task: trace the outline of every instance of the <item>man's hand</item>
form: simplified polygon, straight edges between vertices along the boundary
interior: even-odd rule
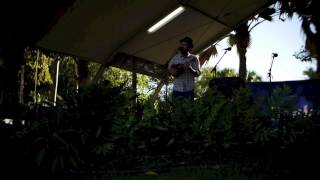
[[[182,70],[186,70],[186,67],[188,67],[184,64],[175,64],[171,66],[173,67],[171,68],[181,69]]]
[[[172,64],[171,73],[174,77],[178,77],[179,76],[184,72],[188,70],[196,77],[200,75],[200,72],[196,70],[189,64],[174,64],[173,66]]]
[[[200,74],[200,72],[196,70],[190,65],[189,65],[187,69],[190,70],[191,73],[196,77],[198,77]]]
[[[173,76],[176,77],[180,76],[183,72],[188,69],[186,65],[184,64],[174,64],[173,66],[172,64],[171,70],[172,71],[170,71]]]

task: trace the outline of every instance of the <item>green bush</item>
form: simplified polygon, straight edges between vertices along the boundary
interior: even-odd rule
[[[78,94],[72,97],[66,97],[64,101],[52,107],[51,102],[44,106],[40,105],[28,110],[25,117],[28,123],[16,130],[15,134],[10,134],[12,142],[19,142],[18,145],[21,154],[24,154],[26,158],[31,160],[31,164],[38,167],[43,171],[50,173],[61,173],[67,171],[72,171],[81,170],[85,168],[96,168],[102,165],[100,163],[105,163],[114,151],[113,139],[112,135],[113,127],[113,123],[117,121],[123,121],[130,116],[128,102],[128,94],[119,87],[111,87],[107,81],[102,84],[98,84],[80,89]]]
[[[0,123],[4,146],[15,150],[6,152],[8,157],[14,157],[20,159],[24,162],[21,169],[29,169],[32,173],[40,170],[46,174],[60,174],[76,172],[90,172],[116,170],[143,169],[179,166],[221,164],[228,164],[240,166],[241,170],[250,169],[254,172],[272,175],[279,175],[285,172],[295,172],[300,168],[306,173],[313,168],[308,165],[306,160],[319,160],[317,138],[319,134],[319,120],[320,112],[316,109],[306,112],[294,108],[296,98],[287,87],[276,88],[270,97],[254,97],[250,90],[243,88],[234,91],[232,97],[226,97],[214,89],[207,92],[193,101],[188,100],[172,101],[164,99],[151,104],[147,101],[139,105],[143,112],[142,116],[137,116],[132,110],[131,101],[133,96],[131,92],[120,87],[111,86],[107,81],[99,84],[93,85],[79,89],[79,93],[72,96],[63,97],[63,101],[56,106],[42,105],[35,106],[31,109],[25,109],[20,118],[27,122],[22,126],[11,126]]]

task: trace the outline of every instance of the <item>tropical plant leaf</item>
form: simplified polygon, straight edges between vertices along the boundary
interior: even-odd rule
[[[175,142],[175,138],[172,138],[172,140],[171,138],[167,144],[167,146],[169,146]]]
[[[61,155],[59,159],[60,161],[60,166],[63,171],[64,169],[64,160],[62,156]]]
[[[230,46],[234,46],[237,42],[237,40],[235,34],[230,34],[228,37],[228,43]]]
[[[159,174],[154,171],[148,171],[144,173],[146,174],[144,175],[153,176],[158,176]]]
[[[41,149],[37,156],[36,161],[36,162],[38,165],[39,167],[43,161],[46,154],[46,152],[44,148],[42,149]]]
[[[67,145],[66,141],[57,133],[55,133],[54,132],[53,137],[65,145]]]
[[[206,61],[211,60],[209,59],[213,56],[216,56],[217,54],[217,50],[215,46],[212,46],[210,47],[201,53],[199,55],[199,59],[201,67]]]
[[[78,166],[78,163],[76,163],[75,159],[71,157],[69,159],[73,167],[75,167],[77,170]]]
[[[97,139],[100,135],[102,131],[102,126],[99,126],[96,133],[96,137]]]
[[[264,19],[268,21],[272,21],[273,20],[272,15],[277,11],[273,8],[267,8],[263,10],[259,15],[259,17]]]
[[[55,172],[58,161],[58,157],[56,157],[53,162],[52,164],[51,171],[51,172]]]

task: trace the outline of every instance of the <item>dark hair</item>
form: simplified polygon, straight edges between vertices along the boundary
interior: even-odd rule
[[[180,40],[180,43],[184,42],[188,43],[189,47],[192,48],[193,48],[193,40],[189,37],[184,37],[184,38]]]

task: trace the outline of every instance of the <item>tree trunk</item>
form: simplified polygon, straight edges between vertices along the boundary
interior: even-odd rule
[[[246,49],[244,49],[240,47],[240,49],[238,46],[239,50],[238,48],[239,56],[239,77],[245,80],[246,80],[247,73],[246,60]]]
[[[240,25],[240,26],[236,28],[235,32],[236,32],[235,36],[237,41],[236,44],[239,57],[239,77],[245,80],[246,80],[247,74],[246,61],[246,57],[247,49],[250,43],[250,36],[249,27],[247,23],[247,22]]]
[[[3,74],[6,77],[2,77],[3,83],[3,93],[2,91],[3,97],[1,106],[1,112],[4,117],[2,118],[8,118],[13,119],[13,124],[14,126],[18,126],[20,124],[18,120],[21,119],[21,109],[19,103],[19,82],[18,73],[21,66],[21,65],[25,64],[24,57],[23,59],[24,52],[24,48],[19,46],[16,46],[12,44],[8,44],[3,50],[4,69]]]
[[[23,61],[23,48],[9,47],[8,48],[4,50],[4,64],[5,68],[4,75],[5,73],[5,78],[3,78],[4,82],[4,103],[7,104],[14,105],[12,104],[17,104],[19,99],[18,96],[19,90],[19,86],[18,82],[19,82],[18,74],[20,67],[24,64]]]

